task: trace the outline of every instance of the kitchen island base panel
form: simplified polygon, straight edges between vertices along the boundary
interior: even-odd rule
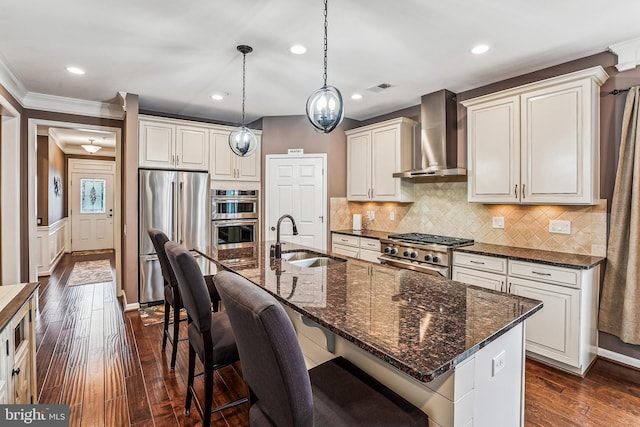
[[[335,336],[335,352],[328,351],[326,329],[312,326],[313,322],[303,322],[300,314],[288,307],[283,305],[294,325],[308,369],[337,356],[342,356],[429,415],[430,426],[449,427],[464,427],[474,425],[523,425],[524,400],[524,328],[522,323],[517,325],[448,372],[427,383],[421,382],[405,374],[339,336]],[[503,360],[503,368],[493,366]]]

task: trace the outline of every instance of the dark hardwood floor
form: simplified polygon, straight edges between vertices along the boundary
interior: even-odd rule
[[[116,298],[114,283],[108,283],[65,287],[73,265],[76,261],[110,258],[113,266],[113,254],[89,255],[78,257],[66,254],[51,276],[40,278],[39,310],[36,320],[38,391],[40,403],[70,404],[72,426],[201,426],[201,419],[194,405],[190,417],[183,412],[186,389],[187,341],[180,342],[176,373],[169,372],[170,345],[165,353],[161,352],[162,324],[145,327],[137,311],[123,313],[121,302]],[[529,360],[526,366],[525,426],[640,426],[640,372],[600,359],[583,379],[564,373]],[[225,404],[246,394],[239,365],[222,369],[216,374],[215,404]],[[248,426],[248,405],[242,405],[214,415],[213,426]],[[203,397],[202,382],[198,377],[199,395]]]

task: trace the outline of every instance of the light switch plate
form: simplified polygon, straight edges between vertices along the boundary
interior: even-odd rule
[[[395,212],[391,211],[389,216],[389,220],[391,221],[395,221]]]
[[[559,234],[571,234],[571,221],[561,220],[549,220],[549,232]]]
[[[504,229],[504,217],[492,217],[492,227],[496,229]]]
[[[496,356],[492,359],[492,376],[494,376],[498,374],[505,366],[506,362],[505,358],[506,356],[505,350],[501,352]]]

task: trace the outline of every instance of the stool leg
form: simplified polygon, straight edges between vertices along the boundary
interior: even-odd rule
[[[180,309],[177,304],[176,305],[174,301],[173,331],[172,348],[172,353],[170,367],[170,371],[173,372],[175,371],[176,360],[177,356],[179,337],[180,315]]]
[[[193,348],[190,343],[189,348],[188,375],[187,392],[185,403],[185,414],[189,416],[192,401],[193,393],[193,387],[195,371],[195,362],[196,354]]]
[[[214,371],[210,363],[205,368],[205,402],[203,408],[203,427],[209,427],[211,423],[211,413],[213,401],[214,374]]]
[[[169,310],[170,312],[170,306],[169,302],[165,299],[164,306],[164,328],[163,332],[162,351],[164,351],[166,347],[166,345],[168,334],[170,315]]]

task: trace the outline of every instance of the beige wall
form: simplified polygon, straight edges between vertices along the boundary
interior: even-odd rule
[[[48,220],[47,224],[53,224],[66,216],[67,208],[66,204],[67,196],[67,170],[65,156],[63,152],[51,138],[48,138],[48,183],[47,187],[48,201]],[[54,180],[59,178],[61,186],[59,195],[56,196],[54,190]]]

